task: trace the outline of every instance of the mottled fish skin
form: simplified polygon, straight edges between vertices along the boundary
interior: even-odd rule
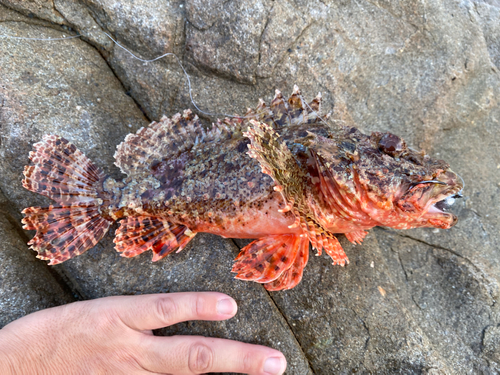
[[[269,107],[261,100],[258,106],[243,117],[221,120],[207,128],[188,110],[171,118],[165,117],[129,136],[116,148],[116,165],[128,176],[121,182],[105,175],[71,143],[57,136],[46,136],[29,156],[35,165],[26,168],[23,184],[29,190],[51,197],[60,206],[34,207],[25,210],[24,228],[38,230],[31,244],[41,258],[56,264],[82,253],[100,240],[113,220],[120,223],[114,242],[122,256],[131,257],[152,249],[154,261],[183,248],[197,232],[205,232],[236,238],[259,238],[241,250],[233,268],[237,278],[262,283],[269,290],[291,289],[300,282],[308,257],[309,242],[320,253],[324,249],[336,265],[346,265],[348,259],[334,234],[344,232],[350,242],[361,243],[369,228],[380,225],[401,229],[420,227],[448,228],[456,224],[456,217],[439,209],[437,203],[451,196],[459,195],[463,187],[457,176],[446,163],[409,148],[402,139],[390,133],[373,133],[367,136],[357,129],[333,124],[321,112],[321,95],[307,105],[297,87],[286,101],[278,90]]]
[[[195,232],[208,232],[228,237],[255,238],[268,234],[278,234],[284,232],[298,232],[287,228],[294,221],[293,214],[277,212],[284,205],[281,196],[273,190],[273,183],[270,177],[262,173],[258,162],[247,155],[249,141],[241,132],[244,121],[226,121],[231,130],[216,140],[200,141],[176,156],[167,156],[159,160],[154,159],[148,167],[147,178],[126,178],[123,188],[107,187],[108,191],[114,191],[114,203],[103,209],[116,219],[126,216],[148,215],[165,217],[171,222],[185,225]],[[197,117],[187,110],[181,119],[177,116],[176,120],[182,120],[202,126]]]

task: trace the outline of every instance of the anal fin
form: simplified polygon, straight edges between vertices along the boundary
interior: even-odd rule
[[[153,250],[153,255],[152,262],[157,261],[176,250],[180,252],[195,235],[186,226],[182,225],[173,224],[161,218],[146,216],[140,216],[138,217],[128,217],[121,221],[114,240],[116,250],[124,257],[134,257],[148,250]]]
[[[243,280],[253,281],[261,283],[270,283],[282,277],[286,272],[287,277],[282,279],[281,282],[272,284],[279,288],[273,290],[289,289],[295,285],[300,281],[302,275],[302,271],[307,262],[307,255],[303,255],[308,252],[309,245],[309,241],[307,237],[294,234],[284,234],[282,235],[271,235],[255,241],[243,248],[235,261],[232,272],[238,273],[235,278]],[[297,263],[296,261],[299,254],[302,260]],[[293,271],[288,274],[287,271],[293,267]]]

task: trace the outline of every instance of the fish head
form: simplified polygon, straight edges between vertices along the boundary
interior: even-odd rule
[[[333,229],[339,227],[339,216],[353,223],[351,227],[364,229],[376,225],[402,229],[422,227],[449,228],[456,224],[458,218],[449,210],[455,199],[460,197],[463,189],[463,180],[442,160],[432,158],[423,151],[417,151],[407,146],[403,139],[393,134],[375,132],[368,136],[355,129],[345,129],[344,134],[327,137],[315,136],[314,142],[309,143],[311,152],[317,168],[316,184],[322,198],[317,201],[320,208],[314,211],[320,213],[318,220],[327,228]]]
[[[432,227],[444,229],[448,229],[457,223],[457,218],[450,210],[456,198],[462,197],[463,181],[455,172],[451,170],[449,164],[442,160],[432,158],[423,151],[418,151],[408,147],[403,139],[391,133],[376,133],[370,135],[370,145],[373,151],[376,147],[379,156],[373,166],[387,173],[387,177],[380,179],[385,197],[389,197],[391,201],[389,212],[382,212],[374,215],[386,220],[381,224],[395,228],[402,229],[421,227]]]

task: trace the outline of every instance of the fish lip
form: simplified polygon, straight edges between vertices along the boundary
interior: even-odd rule
[[[450,228],[457,224],[458,220],[457,216],[451,212],[445,211],[437,206],[438,203],[443,202],[451,198],[455,199],[463,197],[461,190],[457,192],[451,191],[443,199],[435,200],[433,199],[430,203],[425,215],[424,216],[429,219],[434,219],[438,218],[447,222],[448,224],[447,228]],[[456,204],[455,201],[450,205],[450,207],[454,204]]]

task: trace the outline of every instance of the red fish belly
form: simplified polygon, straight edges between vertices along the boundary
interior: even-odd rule
[[[278,202],[274,200],[261,209],[242,207],[235,216],[221,215],[216,223],[212,222],[199,222],[191,230],[194,232],[205,232],[215,234],[227,238],[261,238],[269,235],[290,234],[301,234],[303,230],[299,227],[290,228],[295,221],[295,217],[291,212],[283,213],[278,211],[282,205]]]

